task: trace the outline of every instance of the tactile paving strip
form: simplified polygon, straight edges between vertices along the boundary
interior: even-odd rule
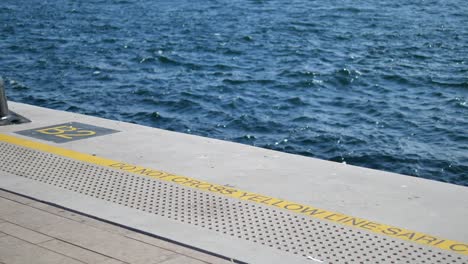
[[[324,263],[450,263],[457,264],[468,263],[467,257],[390,238],[317,219],[310,218],[300,215],[246,201],[241,201],[191,188],[86,163],[0,141],[0,170],[9,173],[103,200],[172,219],[185,224],[197,226],[218,232],[222,235],[233,236],[279,250],[302,256],[306,259],[315,259]]]

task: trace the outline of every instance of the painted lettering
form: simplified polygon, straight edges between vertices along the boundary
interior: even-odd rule
[[[347,223],[351,222],[351,225],[355,226],[359,226],[367,221],[363,220],[362,220],[354,218],[351,218],[347,220],[342,223]]]
[[[45,129],[35,130],[38,132],[43,134],[52,135],[57,135],[62,134],[66,132],[77,131],[75,130],[79,129],[72,126],[56,126],[58,127],[43,128]]]
[[[159,171],[143,168],[136,170],[133,172],[148,176],[155,177],[159,176],[163,174],[164,173]]]
[[[388,228],[384,230],[382,230],[382,233],[389,235],[395,235],[399,234],[402,230],[398,228],[397,228],[392,227]]]
[[[209,189],[213,187],[213,185],[208,183],[201,183],[195,186],[198,188],[201,189]]]
[[[238,198],[242,199],[248,197],[255,196],[255,194],[245,192]]]
[[[177,177],[173,179],[172,180],[172,181],[178,183],[182,183],[188,181],[189,179],[185,177]]]
[[[450,249],[457,252],[467,252],[468,250],[468,245],[466,244],[454,244],[450,246]]]
[[[261,203],[269,205],[269,203],[268,202],[274,199],[272,198],[267,198],[259,202]]]
[[[232,195],[237,192],[239,191],[235,189],[224,189],[222,193],[222,194],[227,195]]]
[[[266,196],[256,195],[254,196],[249,198],[248,200],[256,202],[260,202],[259,203],[266,198],[267,198]]]
[[[361,228],[368,229],[368,230],[372,230],[379,229],[377,228],[381,225],[380,224],[372,222],[368,222],[366,223],[362,225],[361,224]]]
[[[332,217],[341,216],[338,214],[333,213],[325,217],[325,219],[333,221],[335,221],[337,220]]]
[[[345,216],[344,217],[337,220],[337,222],[341,222],[348,219],[350,217]]]
[[[73,137],[81,137],[92,136],[96,134],[96,132],[89,130],[78,130],[72,133],[69,133],[57,134],[54,136],[60,137],[66,139],[73,139]]]
[[[310,215],[312,216],[322,214],[327,212],[325,211],[320,211],[319,209],[308,207],[305,208],[300,212],[304,214]]]
[[[273,206],[283,208],[282,206],[277,206],[282,204],[281,203],[285,202],[282,200],[281,200],[279,201],[278,201],[274,203],[270,204]]]
[[[433,245],[439,245],[447,240],[442,240],[438,242]]]
[[[438,240],[437,238],[430,236],[424,235],[420,237],[415,240],[416,241],[423,241],[427,244],[431,244],[433,242]]]
[[[292,210],[294,211],[303,209],[304,206],[303,206],[299,204],[288,204],[283,207],[288,210]]]
[[[109,165],[111,167],[120,167],[126,164],[127,163],[117,163]]]
[[[158,176],[156,176],[157,178],[162,179],[170,177],[177,177],[176,175],[168,173],[163,173],[162,175]]]
[[[414,238],[415,234],[414,232],[409,232],[405,233],[397,235],[397,237],[406,237],[410,240],[412,240]]]

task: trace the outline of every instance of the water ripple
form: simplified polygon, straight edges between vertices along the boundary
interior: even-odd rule
[[[459,26],[468,24],[467,1],[430,1],[423,4],[413,1],[348,1],[342,2],[294,0],[288,2],[235,0],[231,1],[189,1],[109,0],[91,1],[51,0],[46,2],[3,0],[0,4],[0,73],[5,77],[9,96],[14,100],[36,105],[147,125],[187,133],[223,139],[292,153],[405,174],[468,186],[468,65],[468,27]]]

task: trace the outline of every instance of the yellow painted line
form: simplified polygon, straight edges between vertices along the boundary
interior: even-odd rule
[[[423,245],[437,248],[464,255],[468,255],[468,244],[438,237],[376,222],[314,207],[280,199],[210,183],[183,176],[176,175],[165,172],[99,157],[37,142],[3,134],[0,134],[0,140],[9,143],[69,158],[80,161],[124,171],[153,178],[164,181],[218,194],[240,200],[248,201],[304,215],[310,217],[320,219],[347,226],[372,232],[381,235],[393,238],[400,239]]]

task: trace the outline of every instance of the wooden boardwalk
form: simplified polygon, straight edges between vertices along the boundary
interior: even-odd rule
[[[170,264],[180,263],[189,264],[215,263],[220,264],[230,262],[210,255],[125,229],[114,225],[103,222],[59,208],[29,199],[0,190],[0,264],[28,264],[32,263],[39,264],[77,264],[81,263],[104,264],[119,264],[123,263],[142,264],[151,264],[155,263]]]

